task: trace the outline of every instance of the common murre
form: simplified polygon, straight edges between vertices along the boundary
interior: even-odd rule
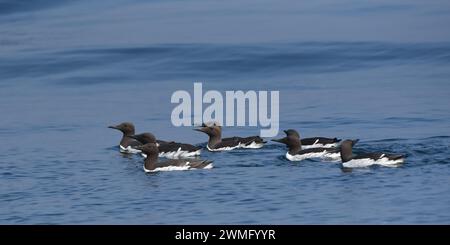
[[[209,139],[207,145],[207,149],[210,151],[223,151],[230,150],[238,148],[248,148],[257,149],[262,147],[266,142],[262,138],[258,136],[242,137],[238,137],[222,138],[222,131],[221,127],[214,123],[210,125],[202,124],[202,126],[193,130],[202,132],[208,135]]]
[[[404,162],[405,156],[401,154],[381,153],[378,152],[374,153],[367,153],[361,154],[354,156],[352,151],[353,145],[351,140],[346,140],[342,142],[340,149],[340,153],[342,162],[342,167],[346,168],[367,167],[372,165],[393,166],[397,166]]]
[[[118,130],[122,132],[123,134],[122,138],[119,144],[120,152],[125,153],[137,153],[141,152],[133,147],[142,145],[143,144],[134,139],[129,137],[130,136],[135,134],[135,129],[134,125],[130,122],[124,122],[120,124],[115,126],[108,126],[108,128],[110,128]]]
[[[141,150],[147,157],[145,158],[143,168],[145,172],[168,171],[179,170],[202,169],[208,169],[213,167],[212,163],[213,161],[206,160],[202,160],[197,158],[189,159],[170,159],[163,162],[158,162],[158,158],[159,152],[157,145],[154,143],[148,143],[148,144],[137,146],[136,149]]]
[[[138,140],[142,144],[152,143],[156,143],[158,147],[159,153],[159,157],[175,158],[179,158],[192,157],[197,156],[201,154],[201,147],[196,146],[189,144],[179,143],[171,141],[171,142],[159,140],[156,140],[156,138],[153,134],[149,133],[141,133],[143,134],[132,135],[128,137]],[[144,157],[145,157],[145,153],[142,153]]]
[[[341,139],[336,138],[316,137],[308,137],[310,138],[305,138],[301,139],[302,150],[303,149],[305,149],[319,147],[327,148],[332,147],[336,147],[338,146]],[[284,131],[288,137],[289,136],[291,135],[300,138],[299,134],[296,130],[292,129],[284,130]]]
[[[322,147],[310,148],[306,149],[302,149],[302,141],[299,134],[296,130],[291,129],[289,130],[284,130],[287,136],[283,138],[279,139],[273,139],[272,141],[281,143],[286,144],[288,148],[288,152],[286,154],[286,158],[291,161],[300,161],[311,158],[320,158],[325,160],[338,161],[340,158],[340,152],[339,148],[333,147],[326,148]],[[354,140],[353,143],[354,144],[359,140]]]

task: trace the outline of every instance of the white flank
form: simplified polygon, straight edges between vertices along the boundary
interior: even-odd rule
[[[134,154],[139,153],[142,151],[140,150],[135,149],[130,146],[126,147],[126,148],[121,145],[119,145],[120,149],[120,152],[125,153],[129,153]]]
[[[151,172],[168,171],[180,171],[189,170],[191,167],[188,165],[184,165],[186,166],[170,166],[166,167],[156,168],[153,170],[149,170],[145,168],[145,165],[143,168],[145,172]]]
[[[240,143],[235,146],[231,147],[224,147],[215,149],[211,149],[208,144],[207,147],[207,149],[210,151],[229,151],[235,149],[241,148],[250,149],[258,149],[263,147],[264,145],[264,143],[257,143],[253,141],[253,142],[247,145]]]
[[[188,163],[184,166],[170,166],[158,168],[156,168],[153,170],[149,170],[145,168],[145,164],[143,167],[144,171],[147,172],[154,172],[171,171],[180,171],[193,170],[197,168],[191,168],[191,166],[189,166],[189,162],[186,162]],[[213,168],[213,164],[211,163],[209,164],[202,169],[211,169]]]
[[[324,151],[323,152],[319,152],[303,154],[292,155],[287,152],[286,154],[286,158],[291,161],[301,161],[307,159],[314,158],[318,158],[330,161],[336,161],[340,160],[340,153],[331,153]]]
[[[258,149],[263,147],[264,143],[260,143],[252,142],[251,144],[247,145],[243,145],[240,147],[244,148],[253,149]]]
[[[178,151],[174,152],[160,152],[158,156],[161,157],[165,157],[170,159],[187,158],[191,158],[197,156],[198,156],[201,154],[201,150],[200,149],[196,151],[192,152],[185,151],[181,151],[179,148]],[[148,156],[144,153],[141,153],[141,156],[145,158]]]
[[[322,158],[328,161],[337,162],[341,161],[341,156],[340,152],[335,152],[337,153],[330,153],[324,154],[326,155]]]
[[[227,151],[232,150],[238,148],[240,148],[240,144],[237,145],[232,147],[225,147],[221,148],[213,149],[210,148],[208,144],[207,147],[207,149],[210,151],[214,152],[215,151]]]
[[[403,158],[396,160],[390,160],[386,157],[384,157],[377,160],[371,159],[370,158],[364,159],[354,159],[343,163],[343,167],[349,168],[353,168],[368,167],[374,165],[379,165],[389,167],[396,167],[400,164],[404,162]]]
[[[161,152],[159,153],[159,157],[164,157],[172,159],[182,158],[186,158],[193,157],[197,156],[201,154],[201,150],[200,149],[196,151],[192,152],[186,151],[182,151],[180,146],[180,148],[176,151],[168,152]]]
[[[340,144],[338,143],[334,143],[326,144],[316,143],[312,145],[302,145],[302,149],[319,148],[329,148],[336,147]]]

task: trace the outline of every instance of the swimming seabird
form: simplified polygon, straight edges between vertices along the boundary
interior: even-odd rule
[[[342,163],[343,168],[367,167],[373,165],[396,166],[404,162],[405,156],[401,154],[382,153],[378,152],[372,153],[367,153],[361,154],[354,156],[352,151],[353,145],[351,140],[346,140],[342,142],[340,148],[340,152]]]
[[[202,132],[208,135],[209,139],[207,145],[207,149],[210,151],[223,151],[230,150],[238,148],[250,148],[257,149],[262,147],[266,142],[262,138],[258,136],[242,137],[238,137],[222,138],[222,131],[221,126],[215,125],[217,124],[209,125],[204,124],[200,127],[193,130]]]
[[[330,147],[336,147],[338,146],[341,139],[336,138],[316,137],[310,137],[308,138],[302,138],[301,140],[302,148],[305,149],[317,147],[329,148]],[[299,134],[296,130],[292,129],[287,129],[289,130],[284,130],[287,136],[292,136],[300,138]]]
[[[319,147],[304,149],[302,147],[303,140],[300,139],[300,134],[295,130],[291,129],[289,130],[284,130],[286,137],[279,139],[273,139],[272,141],[281,143],[286,144],[288,148],[288,152],[286,154],[286,158],[291,161],[299,161],[312,158],[319,158],[327,160],[331,160],[335,161],[340,159],[340,152],[339,148],[333,147]],[[359,140],[354,140],[353,143],[354,144]]]
[[[156,140],[156,138],[153,134],[149,133],[144,133],[135,135],[128,136],[137,140],[143,144],[152,143],[156,143],[158,147],[159,151],[159,157],[176,158],[192,157],[200,155],[201,151],[201,147],[188,144],[169,141]]]
[[[135,147],[142,151],[147,157],[145,158],[143,168],[145,172],[167,171],[178,170],[201,169],[208,169],[213,167],[212,163],[213,161],[206,160],[202,160],[197,158],[189,159],[169,159],[163,162],[158,162],[158,157],[159,153],[158,146],[154,143],[149,143],[144,145]]]
[[[125,153],[139,153],[140,151],[135,149],[134,147],[142,145],[143,144],[134,139],[129,137],[130,136],[135,134],[135,128],[132,122],[124,122],[120,124],[115,126],[111,126],[107,127],[110,128],[118,130],[122,132],[123,134],[122,138],[119,144],[120,152]]]

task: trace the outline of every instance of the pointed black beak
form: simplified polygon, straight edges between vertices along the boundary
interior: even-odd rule
[[[201,132],[204,132],[204,128],[202,127],[198,127],[200,128],[194,128],[193,130]]]
[[[270,141],[272,141],[285,144],[285,138],[280,138],[282,139],[273,139]]]
[[[108,126],[108,128],[115,129],[119,130],[118,126]]]

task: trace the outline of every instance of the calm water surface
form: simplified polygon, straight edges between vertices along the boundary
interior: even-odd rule
[[[195,39],[187,34],[184,40],[181,23],[188,20],[202,21],[192,5],[184,3],[188,10],[182,15],[159,1],[148,3],[130,0],[95,3],[62,1],[57,4],[47,1],[39,1],[27,6],[11,1],[0,1],[0,138],[2,142],[0,153],[0,223],[9,224],[244,224],[329,224],[349,224],[450,223],[450,42],[332,41],[309,42],[286,35],[277,40],[259,38],[260,43],[249,38],[241,43],[230,40],[219,42],[212,40],[207,33]],[[124,121],[134,121],[138,132],[150,131],[160,138],[204,145],[208,137],[189,128],[174,128],[169,120],[174,104],[169,103],[171,94],[180,88],[193,92],[193,82],[203,82],[203,90],[280,90],[280,129],[295,128],[304,136],[326,136],[361,139],[355,151],[390,151],[407,154],[406,164],[397,168],[376,167],[343,172],[338,164],[313,160],[290,162],[284,158],[285,148],[272,142],[259,150],[240,150],[216,153],[203,152],[202,158],[214,160],[215,168],[210,170],[178,171],[147,174],[142,170],[142,157],[121,155],[116,148],[121,135],[105,126]],[[204,11],[211,10],[218,11],[218,22],[235,14],[241,16],[234,5],[221,11],[195,0]],[[224,136],[259,134],[259,129],[251,127],[226,127],[223,132]],[[144,14],[146,9],[155,14],[164,10],[176,19]],[[167,33],[153,25],[153,18],[167,25]],[[136,31],[148,24],[151,31]],[[170,31],[178,28],[182,32],[174,34]],[[168,33],[180,36],[173,40]],[[283,15],[275,9],[274,16]]]

